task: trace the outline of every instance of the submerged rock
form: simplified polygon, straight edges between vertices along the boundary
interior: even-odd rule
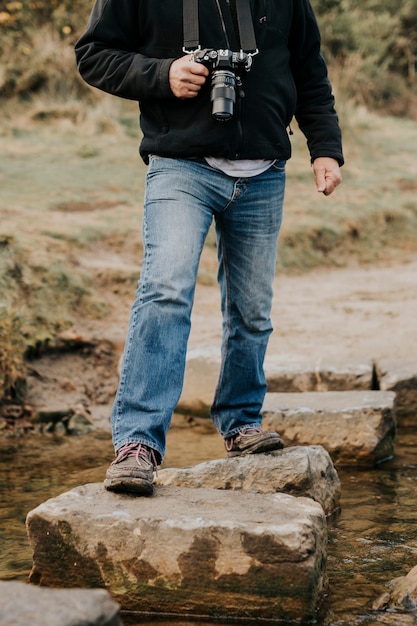
[[[396,396],[396,403],[398,420],[401,426],[415,426],[417,413],[417,358],[411,362],[401,363],[401,365],[394,363],[390,363],[385,360],[379,360],[376,365],[381,389],[395,392]]]
[[[400,577],[392,580],[388,586],[391,590],[384,593],[374,602],[373,607],[375,610],[398,609],[405,611],[413,612],[417,612],[417,566],[414,566],[406,576]]]
[[[1,581],[0,586],[0,624],[4,626],[53,626],[122,626],[119,613],[119,605],[113,601],[107,591],[100,589],[91,590],[73,589],[74,590],[36,588],[31,585],[14,581]]]
[[[46,502],[29,513],[27,520],[28,533],[33,550],[33,565],[30,581],[46,586],[71,587],[105,587],[123,609],[145,613],[243,618],[263,618],[301,621],[311,619],[322,596],[326,580],[325,570],[327,538],[327,522],[322,506],[311,499],[283,494],[264,494],[240,491],[224,491],[216,489],[157,486],[155,498],[133,497],[106,492],[101,484],[90,484],[72,490]]]

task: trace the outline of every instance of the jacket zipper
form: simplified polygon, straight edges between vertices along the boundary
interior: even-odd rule
[[[225,39],[226,44],[226,48],[230,50],[231,49],[230,44],[230,43],[227,31],[226,26],[221,8],[219,0],[215,0],[217,8],[221,23],[222,29]]]
[[[236,109],[235,113],[236,117],[237,139],[236,144],[235,158],[238,159],[243,145],[244,138],[243,134],[242,115],[243,101],[245,94],[242,81],[239,75],[236,78]]]

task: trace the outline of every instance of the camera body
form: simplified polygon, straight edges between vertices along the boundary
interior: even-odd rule
[[[252,55],[242,51],[236,52],[226,49],[215,50],[206,48],[197,51],[193,53],[194,61],[204,64],[211,72],[211,90],[212,116],[219,121],[229,121],[233,116],[234,110],[234,106],[236,99],[236,84],[240,84],[240,79],[239,75],[242,70],[249,71],[252,63]]]

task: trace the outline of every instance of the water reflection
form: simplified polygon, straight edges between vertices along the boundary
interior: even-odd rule
[[[95,482],[101,480],[108,459],[112,458],[112,448],[109,435],[104,434],[98,437],[68,438],[63,436],[41,435],[33,435],[25,437],[0,439],[0,539],[1,545],[0,568],[0,579],[7,580],[15,579],[26,580],[32,564],[32,555],[25,530],[25,519],[28,512],[49,498],[54,497],[82,482]]]
[[[381,595],[387,583],[394,578],[405,575],[417,562],[417,545],[415,495],[415,483],[417,479],[417,467],[409,461],[416,459],[417,439],[412,431],[400,430],[397,440],[395,459],[369,471],[359,471],[339,470],[342,486],[342,512],[336,525],[330,531],[328,566],[330,585],[330,595],[327,603],[328,613],[323,621],[326,626],[366,624],[379,624],[383,622],[369,610],[374,600]],[[398,626],[408,622],[406,617],[400,617],[394,622]]]
[[[372,470],[339,469],[342,486],[341,514],[330,524],[328,558],[329,593],[324,603],[318,623],[322,626],[369,626],[386,623],[385,617],[374,614],[371,609],[372,602],[385,590],[386,583],[395,577],[405,575],[417,562],[417,521],[415,499],[417,480],[417,436],[412,429],[399,429],[395,459]],[[98,433],[79,437],[43,435],[0,440],[0,580],[16,579],[26,581],[31,567],[31,550],[26,536],[25,521],[27,512],[46,500],[83,483],[101,482],[107,466],[114,456],[109,433]],[[220,437],[209,428],[201,425],[196,428],[174,428],[170,431],[166,465],[181,467],[224,455]],[[399,620],[389,623],[401,626],[411,623],[408,616],[399,616]],[[130,621],[124,617],[125,624],[150,623],[148,619],[137,617]],[[175,620],[176,626],[196,626],[197,622]],[[173,626],[173,620],[158,622],[158,626]]]

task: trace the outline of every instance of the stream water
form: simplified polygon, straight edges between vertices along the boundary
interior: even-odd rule
[[[403,426],[398,429],[395,458],[371,470],[339,469],[342,486],[341,511],[337,519],[330,523],[327,570],[329,579],[329,592],[317,622],[318,626],[370,626],[386,623],[383,617],[372,611],[372,602],[386,590],[385,585],[393,578],[404,575],[417,564],[417,531],[416,498],[417,476],[417,428]],[[25,529],[25,519],[28,512],[44,501],[78,485],[91,482],[101,482],[108,462],[114,457],[109,434],[101,432],[79,437],[40,435],[0,438],[0,580],[16,580],[27,581],[32,556]],[[207,429],[172,428],[169,434],[166,466],[181,467],[224,455],[219,437]],[[157,626],[196,626],[195,621],[169,621],[165,619]],[[412,623],[409,617],[398,615],[390,623],[396,626]],[[129,620],[123,616],[124,624],[147,624],[146,620]]]

